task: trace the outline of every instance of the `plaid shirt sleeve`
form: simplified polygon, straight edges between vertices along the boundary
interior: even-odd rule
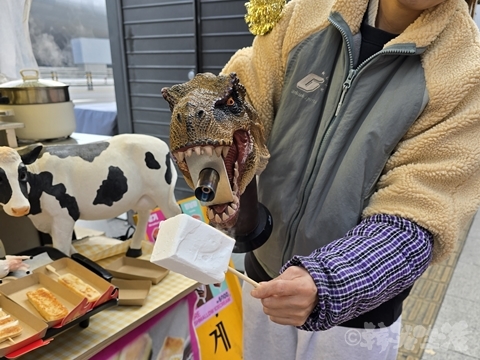
[[[343,237],[315,251],[308,256],[295,256],[282,268],[281,272],[291,266],[302,266],[310,273],[318,289],[319,302],[305,323],[299,329],[310,331],[326,330],[371,310],[400,293],[413,284],[427,268],[432,258],[433,238],[429,231],[408,220],[394,216],[381,214],[372,216],[364,220]]]

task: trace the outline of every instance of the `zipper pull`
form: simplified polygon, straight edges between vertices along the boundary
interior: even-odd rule
[[[350,87],[354,77],[357,71],[355,69],[351,69],[348,74],[347,78],[343,84],[343,88],[339,102],[335,113],[335,117],[337,116],[343,103],[345,96],[347,92]]]

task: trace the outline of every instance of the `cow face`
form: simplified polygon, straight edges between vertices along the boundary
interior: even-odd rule
[[[9,147],[0,147],[0,202],[6,214],[17,217],[27,215],[30,210],[30,205],[28,199],[28,171],[25,163],[22,159],[18,152]],[[26,154],[26,158],[27,164],[34,161],[41,150],[41,146],[40,149],[36,148]]]

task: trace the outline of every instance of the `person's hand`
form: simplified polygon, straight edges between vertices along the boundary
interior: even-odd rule
[[[30,259],[30,256],[13,256],[7,255],[6,257],[6,261],[8,265],[9,270],[12,271],[23,270],[27,271],[29,267],[29,265],[23,262],[23,260]]]
[[[261,299],[264,313],[269,316],[272,321],[279,324],[297,326],[303,325],[311,313],[318,302],[317,288],[311,276],[304,268],[296,266],[291,266],[284,271],[280,276],[268,282],[262,282],[260,286],[251,291],[251,295],[256,298]]]
[[[11,256],[7,255],[4,260],[0,260],[0,278],[4,278],[5,277],[12,271],[20,270],[24,270],[27,271],[29,266],[28,264],[23,263],[23,260],[30,258],[29,256]]]

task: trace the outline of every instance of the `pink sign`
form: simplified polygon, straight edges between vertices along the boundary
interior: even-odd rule
[[[152,211],[150,215],[146,230],[147,239],[152,242],[155,242],[158,232],[159,226],[162,221],[166,219],[166,218],[160,209],[155,209],[157,210]]]

